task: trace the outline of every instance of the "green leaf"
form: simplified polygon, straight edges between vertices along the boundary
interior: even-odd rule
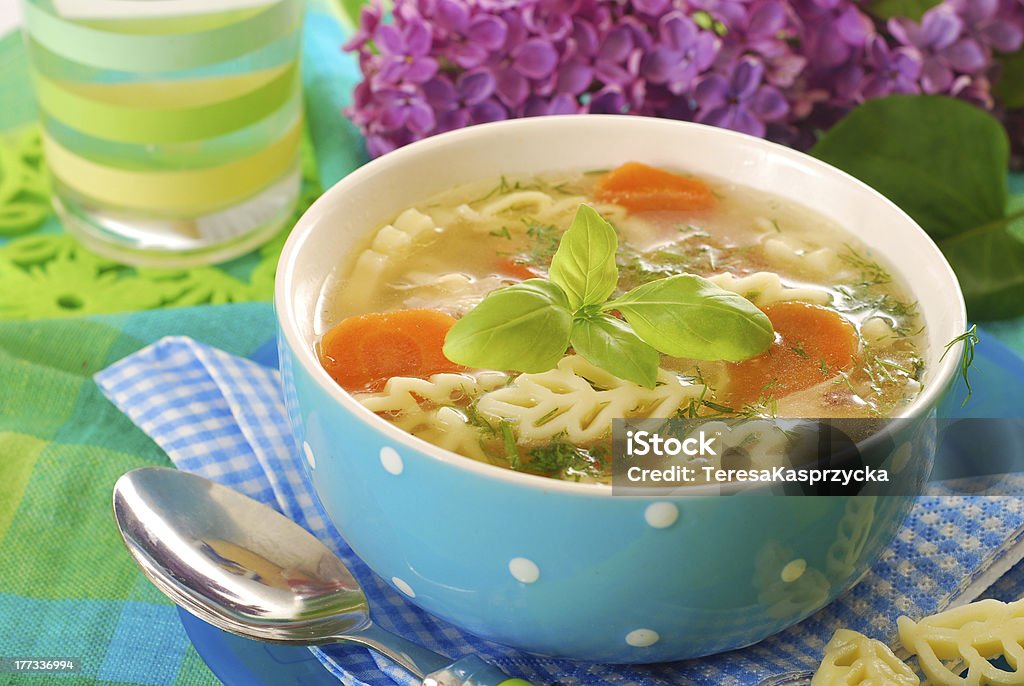
[[[586,305],[598,305],[604,302],[617,287],[618,271],[615,259],[618,243],[614,228],[592,208],[581,204],[569,229],[563,236],[551,263],[550,278],[564,290],[568,297],[569,303],[574,310]]]
[[[997,59],[1000,63],[1001,75],[994,88],[995,94],[1002,100],[1002,104],[1008,109],[1024,108],[1024,50],[1007,55],[1002,55]]]
[[[868,4],[868,11],[873,15],[882,19],[887,19],[895,17],[905,17],[919,21],[927,10],[940,4],[943,0],[874,0]]]
[[[985,230],[968,232],[943,240],[938,243],[956,273],[970,310],[971,318],[977,320],[999,319],[1024,315],[1024,240],[1019,236],[1024,227],[1024,217],[1018,216],[1017,220],[1001,230]]]
[[[767,316],[742,296],[720,288],[708,280],[692,275],[677,275],[639,286],[606,305],[604,309],[618,309],[638,336],[659,351],[672,356],[698,359],[739,361],[758,355],[767,349],[774,339],[774,330]]]
[[[889,197],[939,240],[1003,217],[1007,202],[1006,172],[1009,158],[1008,138],[996,118],[971,105],[943,96],[893,96],[870,101],[857,108],[823,136],[810,153],[852,174]]]
[[[638,337],[626,323],[609,315],[599,315],[592,317],[577,317],[573,322],[570,341],[576,352],[589,362],[621,378],[648,388],[654,388],[660,357],[657,351]]]
[[[543,279],[531,279],[493,292],[478,305],[455,323],[447,335],[443,349],[444,355],[451,361],[471,367],[521,371],[533,373],[550,370],[565,353],[568,346],[573,317],[565,294],[557,285]]]
[[[810,153],[862,179],[902,207],[935,239],[958,275],[973,320],[1008,317],[1024,312],[1024,276],[1021,269],[1024,244],[1010,229],[1017,216],[1007,213],[1009,145],[1005,130],[995,118],[970,104],[939,96],[895,96],[868,102],[855,110],[824,135]]]

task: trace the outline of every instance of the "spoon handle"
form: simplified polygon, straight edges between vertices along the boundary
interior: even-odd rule
[[[422,686],[532,686],[529,682],[516,678],[511,678],[496,666],[487,662],[475,655],[470,655],[456,661],[444,668],[428,675],[423,679]]]
[[[500,669],[477,656],[471,655],[454,661],[411,641],[383,629],[371,623],[360,630],[336,637],[339,641],[359,644],[385,655],[418,677],[423,678],[422,686],[531,686],[527,681],[511,678]]]

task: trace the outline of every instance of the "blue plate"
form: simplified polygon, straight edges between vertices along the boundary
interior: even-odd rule
[[[307,648],[277,645],[250,640],[219,630],[179,608],[180,621],[198,653],[217,678],[227,686],[338,686],[339,682],[326,670]]]

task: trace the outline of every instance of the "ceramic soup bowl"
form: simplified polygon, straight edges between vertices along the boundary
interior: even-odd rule
[[[322,370],[315,352],[314,310],[327,276],[366,244],[369,234],[403,210],[462,183],[508,175],[605,168],[633,160],[727,180],[804,204],[852,231],[869,249],[887,257],[917,300],[926,325],[926,377],[922,394],[902,414],[912,426],[930,415],[955,375],[956,355],[940,360],[944,344],[965,330],[963,295],[948,264],[921,228],[883,196],[843,172],[799,152],[738,133],[683,122],[620,116],[566,116],[527,119],[477,126],[420,141],[370,162],[329,189],[301,218],[283,249],[275,291],[282,368],[289,411],[315,489],[339,531],[370,568],[416,605],[486,639],[540,654],[603,662],[644,663],[690,658],[746,646],[791,626],[851,587],[887,547],[913,502],[910,497],[623,497],[602,486],[553,480],[473,461],[410,436],[360,405]],[[932,446],[923,439],[909,458],[917,479],[930,468]]]

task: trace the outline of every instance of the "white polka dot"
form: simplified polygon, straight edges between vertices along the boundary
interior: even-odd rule
[[[650,505],[645,509],[645,518],[647,523],[654,528],[668,528],[677,521],[679,514],[678,509],[674,504],[666,502],[658,502]]]
[[[625,636],[626,643],[632,646],[641,648],[653,645],[659,641],[660,637],[658,633],[652,630],[644,628],[640,628],[630,632]]]
[[[311,469],[316,469],[316,460],[309,443],[304,441],[303,444],[303,450],[307,461]]]
[[[783,567],[780,574],[782,581],[786,583],[792,583],[799,579],[805,572],[807,568],[807,561],[801,558],[792,560]]]
[[[397,589],[410,598],[415,598],[416,596],[415,592],[407,582],[398,577],[392,577],[391,582]]]
[[[515,579],[525,584],[532,584],[538,580],[540,575],[540,570],[536,563],[526,558],[518,557],[510,560],[508,567],[511,574]]]
[[[394,475],[399,475],[403,472],[404,464],[400,455],[392,447],[386,446],[380,449],[379,455],[381,463],[386,471]]]

